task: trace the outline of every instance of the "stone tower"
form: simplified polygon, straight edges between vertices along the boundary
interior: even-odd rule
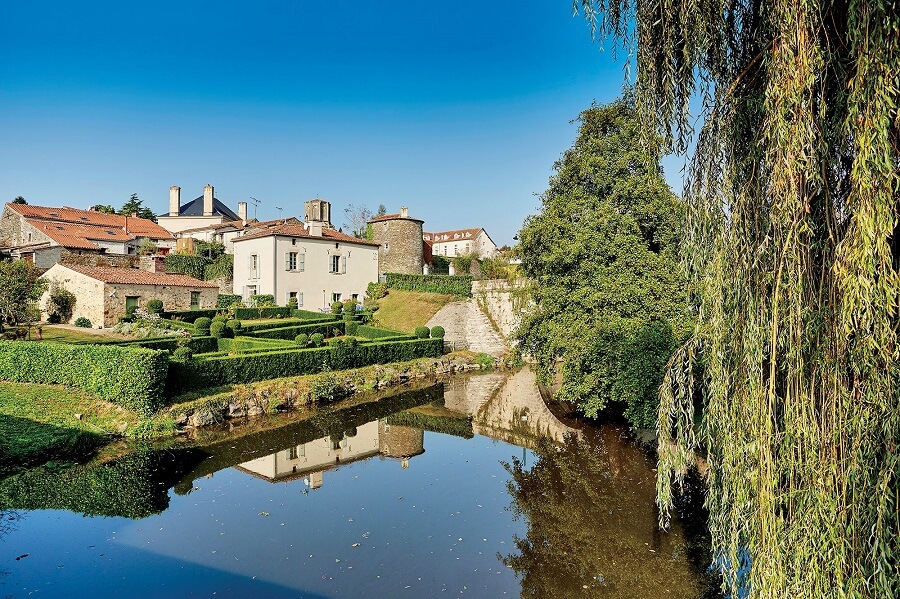
[[[318,198],[305,202],[305,221],[307,224],[312,223],[319,223],[326,228],[332,228],[330,217],[330,203],[324,200]]]
[[[424,265],[423,246],[423,220],[409,217],[407,207],[402,207],[400,214],[392,214],[374,218],[368,222],[371,226],[374,241],[380,244],[378,270],[380,275],[387,273],[422,274]]]
[[[386,419],[380,419],[379,424],[379,450],[382,455],[401,460],[405,469],[406,462],[410,458],[424,453],[424,430],[405,426],[389,425]]]

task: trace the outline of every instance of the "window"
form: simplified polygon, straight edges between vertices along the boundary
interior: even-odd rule
[[[298,447],[294,446],[288,449],[287,454],[287,458],[290,459],[297,459],[298,457],[298,453],[297,448]]]
[[[359,294],[354,293],[354,294],[351,295],[351,297],[354,302],[358,302],[358,300]]]
[[[341,257],[337,255],[333,255],[331,258],[331,266],[329,272],[334,273],[339,273],[340,271]]]
[[[259,262],[258,255],[253,254],[248,257],[248,279],[254,280],[259,278]]]
[[[291,241],[292,246],[295,246],[297,241],[296,238],[292,238]]]
[[[247,285],[244,289],[244,299],[247,299],[252,296],[257,295],[258,291],[258,287],[255,285]]]
[[[200,291],[191,291],[190,296],[190,310],[196,310],[200,309]]]
[[[291,299],[296,298],[297,302],[297,306],[298,308],[303,306],[303,293],[296,291],[291,291],[286,293],[286,304],[289,304]]]
[[[297,264],[298,252],[290,252],[285,254],[286,258],[285,263],[285,270],[289,271],[293,271],[297,270]]]
[[[341,293],[332,293],[332,302],[337,302],[341,301]]]
[[[297,300],[297,304],[298,308],[303,307],[304,303],[304,296],[303,292],[297,292],[296,294]]]
[[[125,306],[126,310],[126,314],[129,314],[135,310],[138,306],[139,296],[126,296],[126,301]]]

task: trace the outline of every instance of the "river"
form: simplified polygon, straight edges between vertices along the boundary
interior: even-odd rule
[[[441,597],[700,597],[708,585],[695,543],[678,520],[665,532],[656,525],[654,463],[621,425],[587,426],[549,410],[528,368],[514,372],[473,375],[370,395],[303,413],[260,418],[199,430],[163,445],[119,444],[88,464],[64,468],[43,467],[0,482],[0,596],[101,597]]]

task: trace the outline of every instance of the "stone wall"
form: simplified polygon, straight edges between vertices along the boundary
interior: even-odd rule
[[[103,322],[105,327],[114,326],[126,313],[126,297],[133,296],[138,298],[138,306],[145,309],[148,300],[157,299],[162,300],[164,309],[168,311],[187,310],[191,309],[190,300],[192,291],[200,291],[200,309],[208,309],[215,308],[219,290],[215,288],[197,288],[155,285],[115,284],[107,283],[104,287],[104,293],[105,301]]]
[[[93,327],[97,328],[104,325],[104,283],[57,265],[44,274],[41,278],[49,282],[48,289],[41,298],[40,303],[43,320],[48,316],[47,310],[50,294],[58,288],[62,287],[76,296],[76,301],[70,323],[83,316],[91,321]]]
[[[395,425],[388,425],[383,418],[379,423],[379,449],[382,454],[388,457],[401,458],[407,458],[424,453],[424,431],[420,429]]]
[[[487,313],[505,338],[509,339],[521,321],[521,316],[530,301],[527,295],[525,280],[517,280],[511,284],[505,280],[484,280],[482,281],[474,281],[472,285],[472,296]]]
[[[422,274],[424,265],[423,250],[423,222],[416,219],[398,217],[398,218],[371,223],[374,241],[381,244],[379,251],[378,269],[379,275],[387,273]]]
[[[64,264],[70,264],[84,266],[109,266],[130,268],[139,266],[140,259],[137,255],[117,254],[109,254],[104,252],[88,250],[73,250],[63,249],[61,255],[60,262]]]

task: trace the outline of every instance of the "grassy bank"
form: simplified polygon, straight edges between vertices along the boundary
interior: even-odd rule
[[[374,315],[379,327],[410,333],[418,326],[423,326],[444,306],[458,298],[456,296],[433,293],[415,292],[391,289],[388,295],[378,301],[379,310]]]
[[[32,384],[0,383],[0,476],[50,461],[78,461],[86,458],[113,438],[132,429],[141,419],[136,413],[95,398],[86,393],[58,386]]]

